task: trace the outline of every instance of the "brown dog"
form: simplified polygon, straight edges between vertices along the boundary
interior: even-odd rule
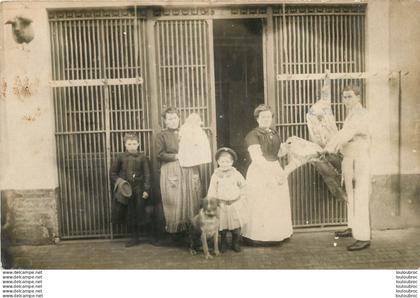
[[[212,257],[209,252],[207,241],[207,239],[213,237],[214,247],[214,252],[216,256],[220,255],[218,244],[219,222],[219,210],[217,202],[217,199],[211,198],[204,198],[202,207],[197,215],[191,220],[190,239],[190,251],[192,255],[197,254],[196,247],[196,240],[201,239],[204,255],[206,259],[211,259]]]

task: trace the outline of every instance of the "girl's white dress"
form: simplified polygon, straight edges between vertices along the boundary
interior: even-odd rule
[[[245,226],[249,219],[249,215],[245,193],[246,186],[245,184],[245,180],[241,173],[232,166],[229,170],[223,171],[219,168],[216,169],[211,178],[210,184],[207,196],[210,197],[217,198],[220,206],[220,226],[219,230],[233,230]]]

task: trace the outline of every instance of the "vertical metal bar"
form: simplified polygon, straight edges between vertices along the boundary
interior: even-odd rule
[[[321,16],[322,22],[322,28],[321,32],[322,38],[322,46],[321,44],[322,51],[321,68],[321,72],[324,73],[325,73],[327,57],[327,49],[328,45],[327,40],[327,19],[325,15],[323,15]]]
[[[364,57],[365,48],[364,31],[365,33],[364,24],[364,20],[363,16],[358,16],[358,17],[360,21],[360,29],[359,34],[361,46],[360,44],[360,71],[364,71],[365,67],[364,66],[364,62],[365,58]],[[365,80],[363,79],[359,80],[359,82],[362,94],[361,93],[362,101],[362,102],[365,106],[365,83],[364,85]]]
[[[208,50],[208,57],[206,54],[208,69],[207,67],[207,73],[209,81],[206,76],[206,82],[208,82],[209,93],[208,102],[208,111],[211,116],[211,120],[209,121],[209,125],[212,129],[211,140],[211,145],[214,153],[217,146],[216,137],[216,131],[217,133],[216,124],[216,106],[215,83],[214,58],[214,41],[213,24],[213,20],[209,19],[206,20],[207,30],[206,40],[204,49],[207,55]],[[207,173],[213,169],[210,164]],[[208,187],[209,178],[207,176],[206,182]]]
[[[290,65],[291,59],[291,55],[292,43],[291,45],[292,38],[290,17],[283,15],[284,21],[286,25],[287,23],[287,31],[285,34],[287,38],[287,48],[285,52],[286,54],[287,68],[287,72],[288,74],[292,73],[291,64]],[[290,116],[290,107],[286,104],[288,104],[288,100],[287,99],[291,97],[291,91],[292,93],[291,86],[292,88],[291,83],[290,81],[286,81],[286,92],[285,97],[282,98],[282,105],[284,106],[285,112],[285,124],[287,124],[289,134],[290,127],[289,124],[291,123]],[[285,21],[286,19],[287,17],[287,22]]]
[[[276,93],[275,95],[277,81],[276,80],[276,74],[278,74],[278,67],[275,62],[278,62],[276,52],[274,51],[275,47],[275,39],[277,36],[275,29],[274,29],[272,8],[268,6],[267,10],[266,27],[263,32],[265,32],[264,41],[263,54],[265,62],[264,67],[266,71],[264,74],[266,89],[266,96],[265,100],[270,106],[274,108],[277,106],[276,101]],[[281,119],[276,112],[276,118],[278,124]],[[278,108],[275,109],[278,111]]]
[[[80,106],[80,119],[81,117],[80,125],[81,129],[80,142],[80,147],[81,155],[80,153],[82,172],[82,178],[83,176],[86,187],[84,190],[82,198],[83,218],[85,229],[89,229],[86,225],[88,224],[88,217],[86,213],[87,211],[87,205],[86,201],[88,200],[89,196],[87,196],[86,191],[90,192],[89,191],[89,183],[86,183],[87,177],[87,158],[86,154],[87,150],[85,148],[85,152],[83,152],[83,142],[86,147],[86,134],[82,133],[86,130],[86,121],[87,111],[85,108],[83,87],[78,87],[78,91],[80,95]],[[78,73],[77,77],[82,80],[83,76],[83,68],[82,64],[83,58],[83,48],[85,43],[82,42],[82,22],[80,19],[77,23],[78,47],[78,55],[77,59],[78,63]]]
[[[174,31],[176,25],[176,21],[171,21],[170,24],[170,39],[171,57],[172,61],[170,71],[171,69],[171,81],[173,94],[172,98],[175,106],[179,106],[180,102],[179,100],[179,96],[177,88],[179,87],[178,80],[177,72],[178,70],[177,55],[176,40]]]
[[[143,83],[134,85],[135,92],[133,92],[134,102],[134,106],[137,111],[133,111],[134,125],[137,129],[143,129],[148,128],[148,120],[149,116],[147,107],[146,107],[148,100],[146,96],[147,92],[146,88],[148,84],[148,81],[146,77],[146,72],[144,68],[143,51],[146,51],[146,43],[143,42],[143,35],[142,20],[136,16],[133,31],[134,29],[134,40],[132,40],[134,48],[134,60],[135,70],[134,77],[143,77]],[[150,153],[149,147],[151,142],[146,143],[148,144],[143,145],[145,149],[146,154],[149,155]],[[146,149],[147,145],[148,149]]]
[[[192,87],[192,74],[191,74],[193,62],[192,57],[193,56],[192,51],[193,46],[192,43],[192,35],[191,24],[191,20],[187,20],[189,21],[185,21],[185,27],[184,31],[187,32],[186,37],[186,47],[188,50],[186,53],[187,57],[186,62],[187,60],[187,69],[186,67],[187,73],[187,99],[185,107],[190,106],[192,102]]]
[[[148,44],[148,48],[153,46],[154,48],[155,44],[151,42],[152,40],[156,41],[156,53],[149,52],[150,58],[149,60],[151,60],[153,56],[156,56],[157,70],[157,76],[156,78],[159,84],[156,89],[158,98],[156,98],[160,104],[157,105],[158,109],[156,110],[159,114],[159,107],[162,107],[163,101],[163,92],[162,94],[163,87],[162,80],[163,82],[162,65],[162,60],[161,56],[162,51],[161,38],[162,38],[160,22],[150,21],[148,20],[146,24],[149,33],[153,29],[152,34],[147,34],[151,41]],[[154,69],[154,65],[149,64],[149,68],[151,81],[153,81],[155,79],[152,75]],[[150,96],[151,104],[153,103],[153,96]],[[157,117],[158,122],[156,124],[158,125],[160,117]],[[153,82],[151,82],[150,87],[152,89]],[[151,25],[155,26],[151,28]],[[152,122],[152,128],[153,126],[153,120]],[[156,39],[153,37],[156,36]]]
[[[69,176],[69,166],[68,157],[69,149],[68,151],[69,136],[62,136],[63,149],[62,156],[64,164],[63,166],[67,177],[69,178],[64,182],[65,188],[65,197],[67,208],[66,218],[67,220],[67,236],[69,236],[73,229],[73,212],[72,203],[70,199],[72,193],[71,189],[68,184],[71,178]],[[60,71],[60,79],[66,79],[66,68],[69,64],[68,59],[68,55],[66,51],[68,50],[67,33],[66,22],[59,22],[60,34],[60,44],[64,46],[62,46],[62,53],[63,57]],[[60,88],[60,101],[64,101],[63,118],[64,120],[63,131],[66,132],[69,130],[68,125],[68,115],[69,117],[67,106],[67,88]],[[61,95],[63,95],[63,99],[61,99]]]
[[[131,46],[128,42],[129,35],[127,24],[127,19],[121,20],[121,25],[123,26],[122,31],[123,40],[124,58],[124,62],[122,62],[122,77],[129,78],[129,67],[133,65],[129,63],[129,58]],[[127,112],[125,114],[127,125],[126,129],[131,130],[133,129],[132,124],[131,112],[132,110],[132,94],[130,91],[132,85],[125,85],[121,88],[123,88],[125,95],[123,98],[123,104],[124,108]]]
[[[305,46],[306,50],[307,64],[306,73],[313,73],[314,67],[313,50],[314,46],[313,31],[314,27],[313,16],[306,16],[306,44]],[[313,189],[313,186],[315,177],[313,174],[313,167],[309,165],[307,173],[307,179],[308,183],[307,187],[308,191],[308,209],[309,211],[307,215],[308,223],[310,224],[314,224],[313,207],[316,194]],[[313,87],[312,80],[307,79],[306,82],[306,93],[307,97],[306,102],[306,107],[305,114],[303,119],[306,123],[306,114],[312,104],[313,92]],[[308,129],[305,127],[306,137],[309,139]]]
[[[279,23],[279,28],[281,28],[281,43],[277,50],[280,51],[281,63],[280,67],[281,73],[289,73],[288,68],[286,64],[288,63],[287,56],[288,58],[288,48],[287,31],[285,17],[283,14],[282,16],[278,17]],[[288,91],[288,81],[281,81],[281,91],[279,99],[279,105],[281,110],[280,112],[281,116],[281,120],[280,124],[285,137],[287,138],[288,127],[283,125],[287,122],[286,118],[287,112],[284,106],[284,99],[287,95]],[[292,199],[294,205],[294,198],[293,200]]]
[[[282,61],[279,49],[281,43],[280,39],[280,35],[278,23],[278,17],[273,16],[272,8],[270,7],[267,13],[266,25],[264,30],[266,43],[265,42],[264,53],[267,57],[265,58],[266,70],[266,81],[267,81],[265,89],[265,102],[268,102],[268,85],[270,80],[270,76],[272,76],[274,95],[272,96],[274,99],[274,104],[276,111],[276,124],[278,125],[281,138],[284,141],[282,130],[280,125],[281,117],[280,113],[282,109],[278,103],[281,87],[281,82],[276,80],[276,75],[281,73],[281,65]],[[268,44],[270,43],[268,39],[270,34],[273,36],[272,41],[272,58],[274,65],[272,68],[272,74],[268,71],[269,65],[269,48]]]
[[[90,100],[91,98],[90,87],[84,87],[84,92],[86,100],[86,112],[87,116],[86,129],[92,132],[92,133],[87,134],[85,141],[85,152],[87,160],[87,168],[88,186],[89,190],[88,195],[88,202],[86,202],[89,226],[89,231],[96,231],[95,219],[95,215],[92,211],[92,202],[94,205],[96,191],[95,190],[96,185],[94,177],[94,170],[92,148],[93,144],[92,139],[93,134],[93,127],[91,127],[92,119],[91,120],[92,109]],[[85,63],[85,68],[86,76],[88,73],[88,69]],[[85,52],[85,57],[86,56],[86,50]]]
[[[333,16],[328,16],[327,14],[326,18],[327,22],[327,62],[329,64],[326,64],[330,70],[331,71],[333,71],[332,67],[333,62],[332,58],[334,50],[333,47],[333,35],[332,37],[333,32],[333,28],[330,28],[333,26],[332,19]],[[322,185],[323,195],[323,201],[325,205],[327,214],[327,223],[330,219],[330,204],[328,204],[328,194],[325,189],[325,185]]]
[[[80,213],[80,205],[79,201],[80,195],[80,190],[76,183],[76,172],[77,174],[77,178],[80,177],[77,164],[79,163],[75,160],[77,157],[76,147],[77,145],[77,135],[73,133],[70,146],[71,146],[72,164],[73,170],[75,175],[74,180],[74,186],[75,196],[71,197],[74,199],[75,207],[75,217],[76,231],[80,231],[81,228],[79,219]],[[70,65],[68,65],[69,69],[69,78],[70,80],[74,79],[74,60],[75,50],[73,44],[73,21],[68,22],[69,30],[69,39]],[[71,128],[73,132],[78,131],[78,122],[75,118],[77,114],[76,105],[76,99],[74,96],[70,101],[71,112],[70,113]],[[70,87],[72,92],[72,95],[75,96],[75,91],[74,87]]]
[[[155,126],[151,126],[151,115],[149,114],[151,111],[149,108],[149,100],[148,96],[149,92],[149,86],[148,82],[150,78],[146,61],[146,57],[149,58],[151,54],[150,55],[151,50],[147,45],[146,21],[142,19],[137,22],[141,26],[141,30],[139,30],[139,35],[141,32],[141,38],[138,39],[141,40],[141,58],[140,56],[141,75],[143,79],[143,83],[140,87],[141,89],[142,103],[142,107],[143,115],[142,119],[146,119],[145,125],[141,127],[148,129],[152,127],[157,127]],[[150,139],[148,145],[149,149],[148,153],[151,154],[151,141]],[[159,111],[156,108],[155,112]],[[153,65],[155,69],[156,64]],[[140,46],[137,43],[136,46]],[[156,63],[155,60],[152,62]]]
[[[73,36],[73,27],[72,23],[74,22],[69,21],[71,22],[67,22],[68,27],[69,49],[68,55],[69,53],[69,60],[70,64],[66,66],[68,67],[68,72],[69,76],[68,79],[72,80],[74,77],[73,71],[74,69],[74,55]]]
[[[170,101],[169,86],[168,81],[169,83],[169,53],[168,55],[169,49],[169,43],[167,37],[167,33],[168,21],[164,21],[160,24],[162,24],[162,60],[163,64],[162,64],[164,72],[164,96],[165,102],[162,103],[171,106],[172,104]]]
[[[332,71],[331,66],[331,61],[332,57],[331,52],[332,44],[331,46],[332,41],[331,30],[331,21],[330,16],[326,15],[325,17],[326,23],[326,57],[325,66],[331,71]],[[325,73],[325,69],[324,67],[324,71]]]
[[[143,129],[150,128],[150,119],[151,117],[149,113],[149,99],[147,95],[149,91],[148,88],[148,76],[146,64],[145,57],[149,51],[149,49],[147,46],[145,26],[145,21],[141,19],[137,21],[140,27],[139,33],[141,33],[139,40],[141,40],[141,48],[144,50],[141,52],[140,63],[142,71],[143,84],[136,88],[138,91],[140,88],[141,96],[141,102],[140,102],[142,109],[142,120],[139,127]],[[147,150],[145,149],[149,157],[152,158],[151,145],[152,141],[150,131],[147,134],[148,139],[147,140]],[[138,44],[134,46],[139,46]]]
[[[109,69],[108,76],[105,78],[107,79],[116,77],[116,74],[115,74],[117,67],[115,56],[116,56],[116,47],[115,24],[114,20],[108,20],[108,28],[110,35],[106,37],[110,38],[109,39],[109,43],[111,47],[110,54]],[[117,129],[118,127],[122,127],[122,118],[120,114],[117,99],[117,94],[112,95],[112,101],[110,104],[110,110],[111,116],[115,120],[111,124],[111,129]],[[106,45],[101,45],[101,49],[107,45],[105,39],[101,41]],[[107,112],[104,109],[103,113]],[[117,124],[120,123],[120,125]]]
[[[147,64],[147,60],[152,58],[151,53],[152,47],[145,46],[148,44],[148,38],[150,38],[150,34],[147,32],[147,28],[146,26],[148,21],[142,19],[142,39],[143,49],[149,49],[143,51],[141,59],[142,65],[143,70],[142,75],[146,84],[142,85],[143,94],[142,92],[143,100],[146,104],[146,110],[144,110],[144,117],[147,118],[147,124],[146,128],[150,129],[158,126],[152,125],[152,113],[158,113],[158,108],[152,109],[151,102],[151,98],[148,97],[148,95],[151,91],[151,88],[149,84],[147,84],[147,80],[151,81],[150,80],[150,67],[156,68],[156,58],[152,59],[154,65],[150,66]],[[152,139],[149,143],[149,147],[152,145]],[[151,148],[149,148],[149,154],[151,154]],[[155,44],[153,44],[153,49],[155,49]],[[155,76],[153,79],[155,80]]]
[[[169,105],[169,107],[172,103],[168,102],[169,93],[168,95],[167,80],[167,73],[168,69],[167,67],[168,63],[167,50],[168,45],[166,37],[166,33],[167,21],[161,21],[163,22],[158,22],[160,29],[160,37],[162,38],[161,49],[162,53],[161,58],[162,58],[161,63],[161,68],[163,71],[163,90],[162,105]]]
[[[206,67],[204,71],[204,83],[208,101],[207,104],[208,105],[205,122],[207,126],[209,126],[211,130],[211,140],[212,152],[215,152],[217,146],[216,141],[216,110],[215,97],[216,99],[215,90],[214,51],[213,46],[214,46],[213,23],[206,20],[203,24],[204,35],[203,36],[204,50],[203,54]],[[212,166],[209,165],[210,171]]]
[[[173,67],[174,77],[176,74],[176,81],[174,78],[174,83],[176,83],[177,90],[176,101],[177,105],[180,105],[182,100],[181,91],[180,69],[181,67],[179,60],[179,37],[178,33],[179,29],[178,27],[179,25],[179,21],[173,21],[172,27],[170,28],[175,27],[173,28],[175,32],[171,32],[172,40],[174,40],[172,46],[174,53],[173,57],[174,59],[174,69]]]
[[[90,78],[92,79],[97,78],[97,62],[96,47],[95,43],[96,39],[96,30],[95,21],[91,21],[89,22],[91,26],[90,29],[90,36],[88,44],[91,49],[90,53],[89,54],[90,60],[91,70],[91,74]],[[90,56],[91,52],[92,54],[92,56]]]
[[[186,108],[185,113],[185,117],[187,117],[189,112],[195,107],[196,107],[196,90],[195,86],[196,80],[196,75],[195,71],[197,66],[196,59],[196,38],[195,33],[196,25],[194,20],[189,21],[190,29],[190,60],[191,58],[190,65],[190,73],[191,77],[190,84],[191,99],[189,103],[188,110]]]
[[[116,48],[117,50],[117,55],[116,59],[118,67],[117,78],[123,77],[124,69],[124,58],[126,50],[124,47],[123,34],[123,19],[116,21],[117,25],[116,28],[118,28],[116,32],[117,36],[119,36],[119,41],[117,40]],[[124,129],[124,130],[128,129],[128,119],[126,105],[126,91],[125,86],[121,85],[117,86],[118,93],[118,97],[119,109],[121,113],[122,123],[123,121],[123,126],[118,129]],[[118,132],[114,132],[115,137],[120,136],[122,135]],[[112,86],[109,90],[113,90]],[[111,96],[109,100],[112,100]],[[115,151],[112,152],[115,153]]]
[[[110,115],[109,92],[109,88],[106,84],[104,87],[100,87],[102,104],[101,103],[102,111],[102,117],[104,125],[105,133],[105,155],[106,161],[105,168],[105,172],[106,178],[109,171],[111,163],[111,146],[110,123]],[[101,53],[101,64],[104,65],[106,54],[106,41],[104,25],[104,21],[100,19],[99,24],[101,40],[100,44],[101,48],[97,50]],[[110,218],[112,205],[111,200],[111,190],[108,186],[106,192],[108,200],[107,199],[108,207],[107,214],[106,218]],[[105,216],[102,217],[102,222],[104,229],[107,225],[111,236],[111,239],[113,239],[113,230],[111,222],[105,222]],[[105,207],[103,203],[101,208],[104,215],[106,214]],[[114,39],[111,40],[111,45],[113,45]],[[107,182],[109,179],[105,178]]]
[[[83,209],[84,194],[83,181],[83,168],[81,148],[82,136],[81,132],[82,130],[81,126],[82,120],[82,113],[81,108],[79,86],[73,87],[75,97],[74,95],[73,109],[74,107],[73,113],[76,126],[76,132],[74,135],[75,140],[74,149],[75,166],[77,170],[77,181],[78,185],[76,186],[77,190],[77,203],[78,207],[77,212],[79,223],[77,234],[83,234],[84,230]],[[75,73],[75,68],[73,68],[73,69]],[[73,78],[75,75],[73,72]]]
[[[54,79],[59,80],[61,80],[61,71],[63,67],[62,64],[62,60],[64,55],[62,53],[62,49],[63,43],[59,43],[63,35],[61,28],[61,22],[52,22],[55,28],[55,33],[54,40],[56,52],[55,54],[57,59],[56,61],[55,68],[56,68],[55,72]]]
[[[198,77],[198,71],[200,67],[198,59],[198,49],[200,45],[198,43],[198,24],[200,21],[195,20],[191,22],[193,22],[194,34],[194,67],[191,69],[194,69],[194,79],[195,77],[194,84],[194,99],[193,110],[191,111],[197,111],[197,107],[199,106],[199,96],[198,91],[199,93],[198,87],[199,83],[198,82],[199,78]]]
[[[81,79],[83,78],[82,71],[82,65],[81,65],[83,60],[82,53],[82,45],[83,47],[81,32],[81,20],[78,20],[76,24],[75,22],[75,44],[77,47],[75,62],[77,63],[76,78]],[[76,26],[77,24],[77,28]],[[76,35],[77,33],[77,37]]]
[[[300,125],[298,123],[298,109],[300,108],[297,103],[300,103],[300,98],[299,81],[293,80],[293,92],[294,96],[291,97],[289,101],[289,106],[291,111],[292,121],[294,128],[294,135],[301,137],[300,129]],[[298,42],[299,34],[297,27],[298,27],[298,16],[291,16],[293,44],[292,45],[292,69],[294,74],[299,72],[298,65],[298,51],[300,51]],[[296,182],[299,201],[299,224],[303,223],[302,222],[303,214],[303,189],[301,181],[302,181],[302,174],[303,168],[299,168],[298,174]]]
[[[347,55],[347,32],[346,28],[345,23],[347,16],[340,16],[340,27],[341,45],[340,43],[341,52],[342,68],[341,66],[340,72],[348,72],[349,62]],[[342,119],[343,117],[343,112],[340,103],[339,97],[340,91],[342,87],[341,81],[338,85],[338,93],[335,94],[335,98],[332,98],[332,102],[334,103],[334,115],[336,115],[336,119]]]
[[[169,50],[168,53],[168,75],[169,73],[168,84],[170,93],[170,97],[171,105],[174,106],[178,106],[178,103],[176,99],[175,83],[174,72],[174,63],[175,65],[174,58],[175,60],[174,54],[174,50],[173,29],[173,22],[168,20],[167,25],[167,41],[168,41],[167,45]]]
[[[133,41],[134,37],[134,28],[137,24],[137,19],[127,19],[127,41],[129,48],[127,60],[127,77],[134,78],[136,77],[136,72],[137,66],[134,55],[136,46]],[[134,84],[127,85],[129,91],[130,111],[130,126],[136,130],[141,129],[140,118],[139,120],[136,116],[137,111],[140,109],[140,101],[143,99],[139,97],[138,92],[138,85]],[[144,144],[141,145],[144,146]]]
[[[179,41],[180,53],[179,53],[181,73],[181,77],[182,87],[180,97],[180,106],[186,106],[186,88],[185,71],[188,71],[188,68],[186,66],[187,63],[184,54],[185,56],[184,49],[186,53],[187,51],[187,47],[185,41],[186,38],[185,33],[185,21],[179,21],[178,25],[177,30],[179,30],[179,37],[178,35]]]
[[[298,80],[296,82],[298,98],[295,109],[296,117],[296,123],[298,123],[298,132],[300,137],[305,138],[304,133],[304,127],[303,123],[302,118],[304,114],[304,103],[305,97],[304,88],[305,80]],[[296,25],[297,45],[296,54],[297,52],[296,68],[298,73],[303,73],[303,64],[304,66],[303,55],[304,51],[303,44],[303,16],[296,16]],[[306,174],[307,166],[304,166],[301,171],[300,183],[302,204],[302,219],[301,217],[302,224],[305,224],[306,214]]]
[[[331,43],[331,50],[332,54],[331,59],[331,71],[333,72],[337,72],[337,64],[338,64],[336,59],[337,59],[336,55],[337,47],[336,28],[336,17],[337,16],[333,15],[331,17],[330,15],[331,25],[331,38],[332,36]]]
[[[204,22],[200,20],[199,22],[198,20],[198,42],[199,46],[198,51],[198,64],[201,66],[197,69],[199,80],[198,88],[199,90],[199,95],[198,99],[199,103],[199,107],[198,111],[200,115],[203,119],[201,120],[205,121],[206,119],[205,115],[208,108],[208,104],[205,102],[209,100],[208,98],[204,98],[204,88],[203,75],[203,71],[206,71],[206,67],[207,67],[205,60],[203,58],[203,49],[204,45],[203,40],[204,39],[203,34],[203,26]],[[206,121],[204,123],[207,125]]]
[[[359,17],[356,16],[356,26],[357,30],[355,31],[356,43],[356,54],[357,70],[360,71],[360,50],[361,46],[360,37],[360,21]]]
[[[304,26],[305,30],[304,39],[304,46],[305,50],[304,61],[305,62],[304,66],[304,73],[309,74],[312,66],[312,61],[310,57],[310,43],[309,45],[310,37],[310,16],[304,16]],[[306,223],[312,223],[311,210],[311,203],[313,199],[311,196],[313,194],[311,191],[311,182],[313,181],[313,177],[310,172],[311,168],[309,165],[306,171],[306,187],[307,199],[306,203],[307,207],[306,219]],[[305,104],[302,116],[302,123],[306,123],[306,112],[308,111],[310,104],[310,80],[304,81],[305,89]],[[304,126],[305,135],[305,139],[309,139],[308,136],[308,131],[306,126]]]
[[[99,191],[96,203],[98,203],[93,205],[93,212],[98,215],[95,221],[98,225],[98,230],[103,231],[112,235],[112,223],[106,223],[107,214],[106,210],[107,202],[111,201],[110,191],[108,188],[108,170],[106,144],[107,140],[106,141],[105,124],[105,116],[103,90],[104,86],[95,86],[92,89],[98,100],[94,101],[95,107],[95,116],[97,125],[97,129],[101,131],[96,136],[94,139],[94,146],[98,161],[100,166],[97,170],[97,179],[101,184],[97,186]],[[94,36],[93,51],[95,59],[95,77],[106,79],[111,78],[111,53],[110,48],[114,42],[110,38],[110,34],[109,30],[110,26],[110,21],[106,19],[100,21],[94,20],[92,23]],[[101,61],[97,58],[95,57],[101,57]],[[100,68],[102,64],[103,69]],[[101,69],[103,72],[101,75]]]
[[[52,71],[52,79],[54,80],[58,80],[58,74],[60,67],[59,68],[60,62],[60,58],[63,55],[59,54],[60,50],[58,43],[58,38],[60,34],[58,30],[58,26],[57,22],[53,21],[50,20],[50,31],[51,47],[52,45],[51,52],[51,56],[53,68]]]
[[[144,88],[148,83],[145,78],[142,72],[144,72],[143,67],[143,61],[141,57],[138,56],[142,54],[146,46],[140,39],[142,27],[141,24],[141,19],[139,19],[137,13],[138,9],[135,5],[135,18],[132,24],[133,27],[130,34],[130,44],[135,48],[132,52],[132,66],[133,68],[129,76],[136,78],[141,77],[143,78],[143,85],[134,84],[134,90],[133,94],[135,104],[134,104],[136,111],[133,112],[133,116],[135,127],[142,128],[147,125],[144,120],[146,116],[144,103],[145,99],[144,92]],[[141,54],[139,50],[141,47]]]
[[[74,224],[71,233],[73,236],[78,229],[79,231],[78,212],[79,208],[77,203],[79,195],[77,186],[75,181],[77,176],[76,174],[75,157],[74,146],[75,148],[74,140],[75,136],[74,131],[73,116],[74,118],[74,104],[72,101],[74,94],[74,87],[68,87],[69,94],[67,94],[68,102],[68,106],[69,128],[71,129],[68,131],[73,133],[69,135],[69,144],[68,142],[69,148],[68,153],[69,161],[71,180],[72,185],[71,186],[71,194],[69,197],[72,203],[72,209],[73,213],[72,216],[72,220]]]
[[[165,46],[164,45],[165,53],[165,64],[167,73],[167,77],[165,82],[166,86],[166,90],[167,102],[169,99],[169,105],[172,106],[174,105],[172,100],[173,100],[172,96],[171,79],[172,78],[171,73],[171,68],[170,70],[171,64],[170,44],[169,33],[169,29],[170,25],[169,21],[165,21],[164,23],[165,27],[164,26]]]
[[[57,74],[56,76],[57,70],[57,61],[59,56],[58,56],[56,52],[57,50],[56,46],[57,34],[58,34],[56,26],[56,22],[52,22],[50,19],[50,34],[51,54],[52,74],[52,79],[55,80],[57,80]]]
[[[63,51],[65,55],[66,60],[65,58],[66,64],[65,62],[65,67],[63,67],[63,79],[70,79],[69,74],[69,67],[70,63],[69,58],[69,43],[68,39],[69,37],[67,31],[67,22],[63,22],[64,32],[64,44]]]
[[[88,157],[87,136],[91,134],[82,133],[87,130],[86,125],[87,121],[86,117],[88,113],[88,111],[85,106],[85,96],[84,90],[86,87],[79,86],[78,88],[80,93],[81,109],[81,113],[83,116],[81,123],[82,129],[80,135],[80,148],[79,146],[81,163],[82,177],[83,193],[82,200],[83,220],[85,233],[92,234],[91,226],[90,221],[91,216],[88,216],[88,200],[90,200],[90,184],[88,170],[89,169],[88,162]]]
[[[84,68],[84,74],[82,74],[82,76],[84,79],[88,79],[89,77],[88,59],[88,55],[90,52],[88,47],[87,38],[87,21],[85,20],[83,21],[82,21],[83,35],[83,48]]]
[[[87,99],[88,118],[89,128],[92,132],[88,137],[88,145],[90,156],[89,165],[90,169],[89,173],[90,181],[92,181],[92,187],[90,195],[89,214],[92,218],[90,219],[91,225],[94,231],[97,231],[96,224],[96,220],[97,216],[93,210],[93,206],[95,206],[96,201],[96,197],[98,193],[97,187],[99,184],[97,180],[96,172],[97,172],[95,160],[96,156],[96,152],[95,147],[96,147],[95,140],[95,134],[93,131],[96,129],[90,125],[93,123],[93,118],[94,108],[92,104],[92,98],[96,98],[92,94],[92,87],[86,87]],[[86,72],[88,73],[88,68],[86,68]]]
[[[330,15],[331,25],[331,56],[330,67],[331,71],[336,72],[337,72],[337,48],[336,27],[337,25],[336,20],[337,16],[333,15],[331,17]],[[335,201],[334,199],[327,201],[329,208],[330,206],[330,217],[329,222],[333,221],[335,216],[334,209]],[[329,198],[331,197],[330,194],[326,188],[326,193]],[[336,90],[338,84],[333,84],[335,90]],[[325,189],[325,184],[324,187]]]
[[[60,199],[62,203],[63,212],[65,220],[66,233],[63,232],[65,236],[70,235],[70,230],[71,218],[70,214],[72,211],[69,205],[69,201],[70,193],[67,182],[69,181],[68,176],[68,166],[66,158],[67,152],[67,144],[65,135],[59,135],[60,152],[59,157],[62,167],[62,176],[64,180],[62,180],[62,196]],[[63,120],[66,116],[66,106],[65,99],[62,98],[63,92],[63,88],[58,88],[60,89],[56,89],[56,93],[58,96],[57,100],[60,104],[59,106],[61,110],[60,120],[62,129],[61,132],[66,132],[67,126]],[[65,105],[63,107],[63,100]],[[64,69],[60,69],[60,73],[61,71]]]
[[[64,158],[68,159],[67,160],[67,169],[69,181],[66,181],[68,193],[67,192],[67,197],[70,213],[70,230],[68,236],[73,235],[76,228],[75,214],[77,209],[74,200],[72,199],[74,196],[75,188],[73,168],[73,162],[71,154],[72,139],[73,135],[69,134],[65,136],[66,140],[66,146]],[[64,94],[65,102],[66,127],[66,132],[72,132],[71,109],[70,95],[71,87],[67,88],[63,88],[65,92]]]

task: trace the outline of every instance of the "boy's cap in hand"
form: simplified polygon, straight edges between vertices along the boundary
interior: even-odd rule
[[[115,196],[116,200],[122,204],[127,205],[129,200],[132,195],[132,188],[130,184],[125,180],[121,178],[118,178],[115,184],[114,191]]]

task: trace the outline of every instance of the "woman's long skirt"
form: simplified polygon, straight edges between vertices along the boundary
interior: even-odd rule
[[[276,178],[283,170],[277,161],[267,161],[263,165],[259,164],[251,163],[246,176],[247,190],[247,196],[249,207],[250,217],[247,225],[242,230],[242,235],[247,238],[256,241],[268,241],[266,242],[281,241],[289,237],[293,234],[291,215],[290,198],[288,182],[286,180],[283,184],[279,185]]]
[[[184,231],[188,229],[189,223],[191,218],[198,214],[200,202],[202,195],[201,183],[199,173],[199,168],[195,167],[181,168],[178,161],[173,162],[165,163],[161,168],[160,182],[163,207],[166,224],[166,231],[170,233],[175,233]]]

